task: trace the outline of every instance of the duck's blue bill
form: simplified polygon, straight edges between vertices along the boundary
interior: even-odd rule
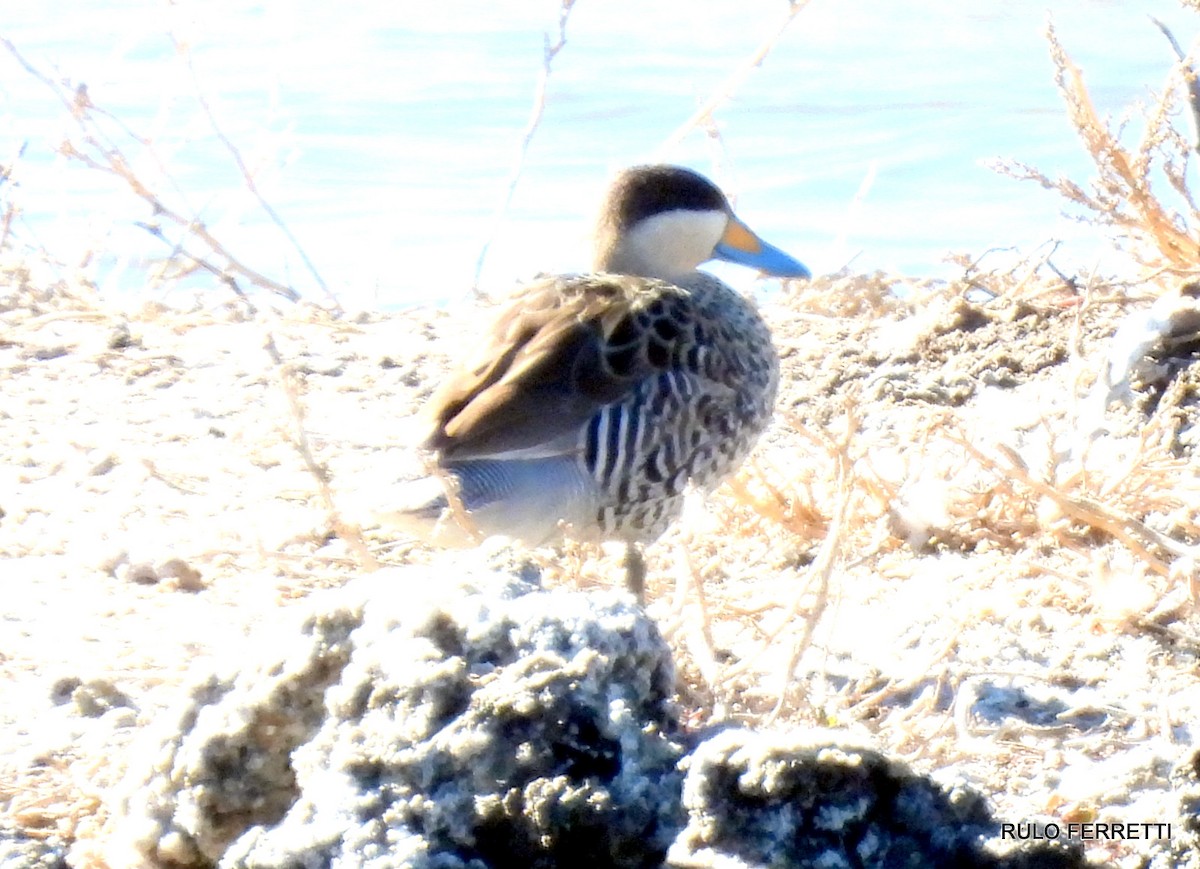
[[[785,278],[811,278],[811,273],[807,267],[786,253],[761,239],[742,223],[732,218],[721,241],[714,250],[715,258],[751,267],[773,276]]]

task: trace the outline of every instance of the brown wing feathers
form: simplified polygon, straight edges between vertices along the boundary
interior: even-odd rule
[[[571,438],[602,406],[623,400],[646,378],[679,362],[686,348],[679,347],[682,321],[687,322],[687,292],[669,284],[637,278],[594,275],[545,281],[522,294],[496,325],[481,358],[489,361],[459,372],[431,400],[434,428],[424,445],[441,453],[443,460],[464,460],[520,450],[557,449],[559,439]],[[667,306],[661,298],[665,290],[676,296]]]

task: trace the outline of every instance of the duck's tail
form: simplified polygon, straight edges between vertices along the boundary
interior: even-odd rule
[[[405,483],[399,493],[398,508],[380,513],[380,519],[428,543],[444,547],[469,546],[499,533],[537,546],[560,535],[564,525],[586,528],[595,522],[597,506],[597,487],[575,456],[556,456],[530,459],[479,459],[446,464],[437,475]]]

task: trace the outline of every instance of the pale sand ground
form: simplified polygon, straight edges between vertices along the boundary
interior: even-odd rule
[[[778,421],[736,486],[721,488],[651,550],[649,608],[678,650],[685,717],[698,726],[716,718],[840,727],[944,781],[965,783],[988,794],[1002,819],[1176,821],[1168,773],[1191,750],[1200,716],[1200,623],[1188,591],[1195,567],[1159,549],[1113,538],[1127,519],[1143,520],[1186,546],[1200,540],[1200,471],[1185,430],[1197,415],[1193,370],[1153,410],[1150,400],[1110,414],[1114,435],[1098,439],[1080,467],[1075,420],[1124,305],[1089,302],[1049,286],[1031,301],[974,308],[914,284],[910,304],[886,299],[876,278],[853,278],[766,304],[786,368]],[[370,508],[386,508],[394,479],[419,473],[409,420],[440,375],[463,330],[443,311],[333,319],[303,307],[251,320],[235,305],[183,314],[148,304],[128,311],[18,291],[0,310],[0,588],[4,602],[0,631],[0,815],[34,833],[86,834],[104,814],[104,791],[124,766],[122,750],[185,682],[224,653],[251,655],[257,628],[315,588],[338,585],[368,569],[364,550],[333,536],[334,522],[364,524],[364,546],[380,563],[428,563],[436,576],[465,555],[432,552],[370,523]],[[591,586],[617,581],[619,554],[566,544],[535,553],[547,582]],[[298,449],[300,431],[330,477],[333,512]],[[1095,844],[1094,857],[1133,861],[1147,842]],[[293,374],[287,377],[263,347],[270,338]]]

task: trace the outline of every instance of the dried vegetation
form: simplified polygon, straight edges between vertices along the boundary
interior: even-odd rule
[[[1163,276],[1168,286],[1171,277],[1187,279],[1200,273],[1200,215],[1187,179],[1193,148],[1174,124],[1180,104],[1195,99],[1192,86],[1197,78],[1189,57],[1180,57],[1162,93],[1134,119],[1142,126],[1140,137],[1132,147],[1121,142],[1129,123],[1116,125],[1098,113],[1087,89],[1081,69],[1072,60],[1050,24],[1046,32],[1055,69],[1055,80],[1066,106],[1069,119],[1096,167],[1096,175],[1085,184],[1063,177],[1053,178],[1038,169],[1018,162],[1002,162],[997,168],[1013,177],[1036,181],[1081,209],[1081,219],[1107,229],[1115,241],[1146,270],[1146,277]],[[1156,184],[1169,190],[1170,200],[1155,192]]]

